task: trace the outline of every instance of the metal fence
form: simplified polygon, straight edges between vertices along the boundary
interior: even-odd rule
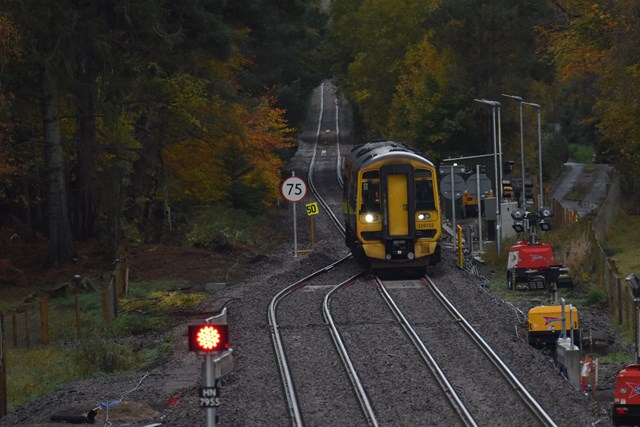
[[[5,346],[28,348],[41,345],[45,346],[54,341],[79,339],[90,328],[102,322],[109,322],[118,316],[118,301],[126,292],[128,277],[128,267],[117,261],[109,282],[101,285],[102,301],[102,315],[96,315],[95,307],[83,307],[78,296],[71,300],[67,299],[64,304],[58,303],[52,304],[48,295],[34,296],[23,304],[4,314],[5,338]]]
[[[614,320],[626,330],[636,334],[637,323],[635,317],[635,307],[630,286],[624,278],[624,274],[619,272],[614,263],[607,255],[603,245],[607,232],[612,225],[620,207],[621,194],[619,180],[614,179],[609,186],[606,197],[600,207],[596,216],[589,222],[589,226],[585,228],[586,232],[586,237],[591,247],[596,249],[597,286],[606,293],[611,319]],[[562,227],[574,225],[579,219],[577,212],[562,207],[558,201],[551,199],[554,216],[554,227]]]

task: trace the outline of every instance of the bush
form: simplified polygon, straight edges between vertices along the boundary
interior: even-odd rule
[[[600,288],[596,287],[597,288],[591,288],[587,296],[586,303],[589,306],[595,306],[603,304],[607,301],[607,295],[605,291]]]
[[[197,217],[186,236],[187,242],[190,246],[217,251],[233,250],[238,245],[254,245],[259,228],[264,222],[264,218],[257,215],[250,215],[244,211],[226,207],[213,207]]]
[[[128,314],[123,314],[114,319],[112,324],[109,329],[112,336],[125,336],[140,335],[161,329],[171,324],[172,320],[166,316],[160,316],[137,314],[130,315]]]
[[[125,371],[136,365],[139,361],[139,356],[128,347],[112,342],[106,342],[101,339],[94,339],[86,342],[80,345],[75,355],[76,362],[85,375],[94,375],[100,372],[108,374],[121,371]]]

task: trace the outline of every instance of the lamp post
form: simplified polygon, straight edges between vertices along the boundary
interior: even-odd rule
[[[520,137],[521,159],[521,196],[520,200],[521,204],[521,208],[526,210],[525,187],[525,176],[524,153],[524,149],[523,126],[523,109],[522,107],[523,101],[522,97],[518,96],[511,95],[505,94],[501,95],[519,101],[519,107],[520,129]]]
[[[542,209],[544,205],[543,190],[542,165],[542,160],[541,137],[541,107],[539,104],[528,102],[524,102],[520,103],[526,105],[536,108],[537,112],[537,119],[538,141],[538,149],[539,171],[539,186],[538,205],[538,209]]]
[[[495,180],[496,213],[496,244],[497,252],[500,253],[501,237],[501,233],[500,196],[501,192],[499,182],[500,169],[498,167],[497,133],[496,128],[496,109],[498,114],[498,124],[499,122],[500,108],[501,104],[497,101],[482,99],[474,99],[474,101],[492,106],[493,124],[493,138],[494,158]]]

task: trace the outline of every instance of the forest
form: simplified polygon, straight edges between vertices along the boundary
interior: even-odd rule
[[[553,175],[570,156],[570,143],[593,147],[598,161],[616,166],[630,192],[635,192],[634,170],[640,166],[640,18],[640,4],[634,0],[308,0],[190,0],[177,3],[165,0],[6,0],[0,3],[0,223],[15,219],[27,224],[30,236],[41,235],[48,239],[48,266],[59,266],[75,258],[77,242],[101,238],[114,243],[160,241],[180,229],[190,243],[212,248],[234,230],[217,225],[214,235],[205,235],[206,223],[223,216],[246,225],[277,205],[282,168],[296,149],[296,130],[305,116],[307,94],[325,78],[333,78],[355,108],[361,139],[383,137],[409,143],[437,161],[449,157],[492,152],[491,111],[473,99],[489,99],[501,102],[503,147],[506,156],[519,157],[519,103],[501,94],[511,94],[541,106],[544,175]],[[536,110],[524,109],[525,163],[536,166]],[[630,208],[640,211],[637,200]]]

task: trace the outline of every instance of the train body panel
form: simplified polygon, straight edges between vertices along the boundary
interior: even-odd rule
[[[439,261],[438,241],[441,234],[441,220],[435,169],[434,165],[417,151],[400,143],[388,141],[374,141],[353,148],[343,163],[343,174],[344,184],[343,207],[346,225],[346,243],[356,255],[363,254],[373,268],[424,267]]]

